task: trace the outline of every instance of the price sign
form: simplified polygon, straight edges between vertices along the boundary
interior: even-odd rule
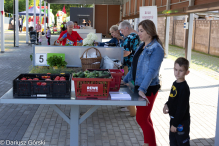
[[[35,58],[35,64],[38,65],[47,65],[47,60],[46,62],[47,58],[47,53],[36,53]]]

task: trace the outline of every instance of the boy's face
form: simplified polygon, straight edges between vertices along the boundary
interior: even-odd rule
[[[174,65],[174,74],[178,82],[183,82],[185,79],[185,75],[188,75],[189,74],[189,70],[186,70],[184,66],[180,66],[178,65],[180,64],[176,63]]]

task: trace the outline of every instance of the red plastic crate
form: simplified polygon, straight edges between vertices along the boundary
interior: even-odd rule
[[[110,84],[110,91],[119,91],[120,87],[121,79],[124,74],[120,69],[109,69],[110,72],[113,78],[113,79]]]
[[[109,95],[110,82],[113,80],[111,76],[111,78],[76,78],[72,77],[72,80],[74,80],[75,90],[75,94],[77,98],[86,99],[107,99]]]

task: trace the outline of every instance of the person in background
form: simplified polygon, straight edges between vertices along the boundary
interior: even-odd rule
[[[122,34],[119,32],[118,27],[117,25],[112,25],[114,26],[111,26],[109,30],[111,34],[112,38],[113,37],[110,41],[106,42],[102,42],[104,43],[100,42],[99,43],[97,42],[94,43],[99,46],[104,46],[105,44],[106,43],[113,43],[118,47],[120,47],[120,44],[123,43],[124,39]]]
[[[168,100],[164,106],[163,111],[164,115],[169,113],[170,119],[170,129],[169,134],[170,146],[177,146],[175,145],[182,146],[190,146],[190,135],[189,137],[190,129],[190,113],[189,111],[190,107],[189,103],[190,91],[189,87],[185,79],[185,76],[189,74],[189,61],[183,57],[180,57],[175,61],[174,66],[174,74],[177,80],[173,83]]]
[[[42,32],[39,32],[39,45],[41,45],[42,41]]]
[[[122,21],[119,25],[118,29],[119,29],[122,34],[123,34],[125,38],[123,43],[121,45],[124,49],[124,65],[123,63],[124,69],[124,73],[126,76],[128,72],[131,68],[131,64],[133,59],[134,54],[140,43],[140,40],[138,35],[134,29],[132,29],[130,23],[127,21]],[[131,116],[135,116],[136,114],[136,107],[134,106],[128,106],[128,110],[127,108],[122,108],[121,111],[127,111],[129,110]]]
[[[154,25],[153,21],[149,20],[142,20],[138,26],[139,32],[138,34],[140,39],[143,43],[140,44],[133,57],[130,70],[123,80],[123,82],[127,83],[133,80],[135,88],[135,93],[138,93],[140,97],[144,98],[146,101],[146,106],[136,106],[137,110],[136,116],[136,120],[142,129],[144,137],[144,146],[156,146],[156,141],[155,134],[152,121],[150,116],[153,106],[154,102],[156,98],[160,87],[159,80],[159,75],[160,67],[164,57],[164,48],[162,43],[157,34],[155,25]]]
[[[19,18],[19,24],[18,22],[19,26],[19,28],[20,34],[22,32],[23,22],[22,18]]]
[[[46,36],[48,40],[48,45],[50,45],[51,33],[50,29],[51,28],[47,27]]]
[[[53,35],[56,31],[57,33],[57,29],[56,25],[54,25],[53,30]]]
[[[63,22],[61,25],[61,32],[59,33],[61,33],[66,30],[66,28]]]
[[[90,26],[91,28],[91,21],[89,20],[87,22],[89,27]]]
[[[67,30],[63,31],[60,35],[58,39],[63,46],[68,45],[77,46],[77,40],[79,40],[79,43],[82,43],[83,40],[80,36],[76,31],[73,31],[74,25],[75,24],[71,21],[68,21],[67,24]]]
[[[77,22],[78,21],[74,21],[74,29],[80,29],[80,27]]]
[[[37,36],[37,45],[39,41],[39,37],[38,39],[39,36],[39,32],[41,32],[41,28],[42,30],[41,25],[39,20],[36,26]]]

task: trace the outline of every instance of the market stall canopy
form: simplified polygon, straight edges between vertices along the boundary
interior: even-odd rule
[[[53,4],[102,4],[115,5],[119,5],[123,4],[123,0],[44,0],[47,2]]]
[[[28,15],[31,16],[35,15],[34,14],[34,7],[31,7],[28,11]],[[40,10],[36,7],[35,6],[36,10],[36,16],[39,16],[40,14]],[[24,12],[19,12],[19,15],[26,15],[26,11],[22,11]],[[41,14],[42,17],[44,15],[42,11]]]

